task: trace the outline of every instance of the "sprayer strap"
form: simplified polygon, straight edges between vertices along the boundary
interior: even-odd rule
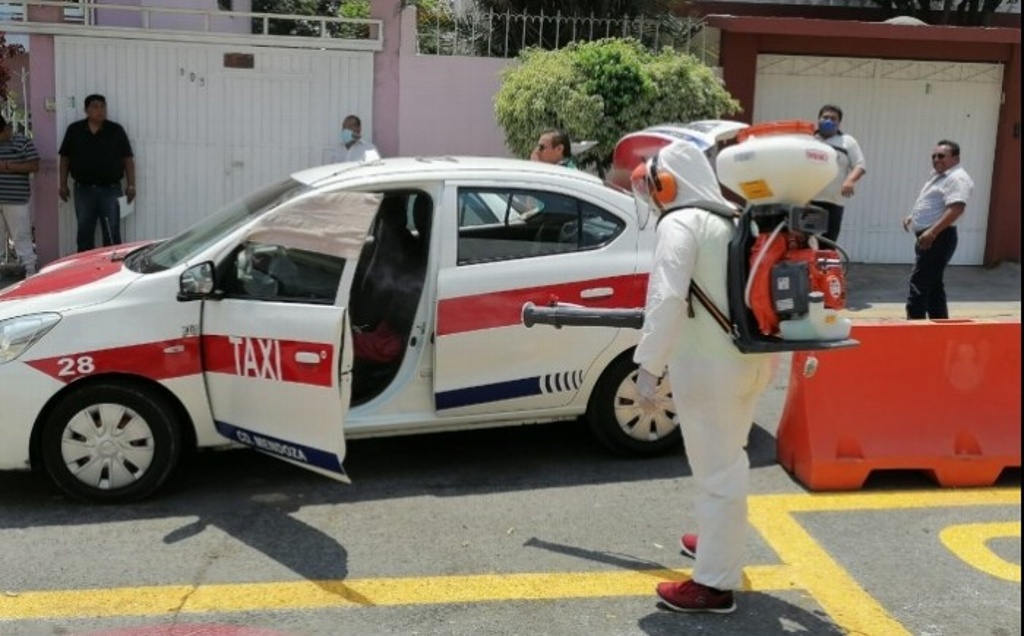
[[[691,280],[689,291],[691,299],[689,303],[688,315],[694,318],[692,298],[694,295],[715,320],[730,337],[733,337],[734,331],[733,325],[729,319],[717,306],[714,302],[703,290],[696,282]]]

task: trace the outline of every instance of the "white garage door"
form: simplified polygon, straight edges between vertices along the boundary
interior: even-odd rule
[[[958,224],[960,244],[952,261],[957,264],[981,264],[983,259],[1003,71],[1002,65],[964,63],[799,56],[759,55],[755,95],[754,120],[815,119],[820,106],[830,102],[844,109],[843,130],[856,138],[865,153],[868,171],[846,209],[840,241],[856,262],[913,263],[912,240],[899,227],[930,172],[930,153],[938,139],[948,138],[962,144],[961,162],[975,181],[975,192]]]
[[[187,228],[228,202],[294,170],[322,163],[326,151],[337,145],[341,119],[350,112],[362,115],[364,132],[372,135],[373,52],[310,50],[230,45],[60,36],[55,39],[59,137],[68,124],[83,117],[83,99],[92,92],[106,95],[109,118],[126,127],[136,157],[138,198],[136,214],[126,220],[122,229],[124,241],[169,236]],[[75,252],[73,205],[60,204],[60,253]],[[252,68],[225,68],[225,54],[242,54],[231,59],[252,62]]]

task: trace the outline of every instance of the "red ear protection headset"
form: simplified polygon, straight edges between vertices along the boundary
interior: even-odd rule
[[[636,167],[630,177],[635,191],[644,196],[655,200],[664,207],[668,207],[675,201],[677,194],[677,185],[674,177],[669,173],[659,169],[658,152],[652,158]]]

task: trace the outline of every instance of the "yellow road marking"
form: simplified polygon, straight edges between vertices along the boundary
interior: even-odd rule
[[[750,503],[750,521],[784,562],[794,567],[798,574],[798,584],[810,594],[844,633],[855,634],[885,634],[893,636],[909,635],[902,625],[894,619],[837,563],[824,551],[779,502],[757,500]]]
[[[981,523],[950,526],[942,530],[939,536],[941,541],[948,549],[970,565],[992,576],[1017,583],[1021,583],[1021,565],[1009,562],[999,556],[984,543],[992,538],[1012,537],[1021,538],[1021,522],[1005,523]]]
[[[862,493],[858,492],[842,493],[759,495],[750,498],[751,504],[760,503],[783,509],[788,513],[823,511],[876,510],[999,505],[1021,505],[1021,489],[1003,488],[986,489],[967,489],[924,491],[906,491],[886,493]]]
[[[990,489],[986,490],[953,490],[864,494],[860,493],[780,495],[753,496],[750,501],[750,521],[784,562],[800,574],[798,584],[814,598],[845,633],[858,634],[883,634],[895,636],[909,633],[834,560],[799,524],[792,515],[799,512],[908,509],[994,505],[1020,505],[1021,494],[1019,489]]]
[[[644,570],[636,571],[502,574],[207,585],[179,585],[81,590],[30,591],[11,596],[0,596],[0,620],[41,620],[57,618],[157,615],[170,613],[231,612],[483,602],[506,600],[547,600],[628,596],[652,596],[655,582],[688,577],[690,570]],[[987,489],[868,494],[811,494],[765,495],[750,497],[751,522],[780,557],[783,564],[745,567],[746,589],[759,592],[806,590],[845,632],[869,634],[903,634],[908,633],[825,552],[791,515],[796,512],[814,512],[978,506],[1020,505],[1020,489]]]
[[[366,579],[187,586],[160,586],[87,590],[35,591],[0,599],[0,617],[10,620],[141,615],[154,615],[175,612],[188,613],[323,609],[344,607],[468,603],[507,600],[547,600],[607,597],[652,596],[655,583],[666,580],[683,580],[689,576],[689,570],[652,569],[639,571],[538,573]],[[795,589],[795,573],[785,565],[747,567],[745,571],[751,591],[767,592]]]

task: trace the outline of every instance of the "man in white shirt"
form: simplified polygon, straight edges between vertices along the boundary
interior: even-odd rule
[[[854,185],[866,173],[866,163],[858,142],[851,136],[842,132],[839,128],[843,117],[842,108],[828,103],[819,110],[818,125],[815,137],[836,149],[840,169],[832,182],[812,200],[812,204],[827,210],[829,214],[827,231],[822,236],[833,242],[838,241],[846,200],[854,196]]]
[[[361,137],[361,121],[358,116],[351,114],[344,118],[340,134],[341,147],[335,154],[335,160],[340,162],[351,161],[355,162],[375,160],[381,158],[375,146]]]
[[[908,319],[944,319],[949,317],[943,278],[945,269],[954,254],[958,241],[956,222],[963,213],[974,186],[972,179],[960,165],[960,147],[958,143],[941,139],[931,153],[933,171],[920,192],[911,213],[903,219],[903,230],[915,233],[915,265],[911,276],[906,311]]]

